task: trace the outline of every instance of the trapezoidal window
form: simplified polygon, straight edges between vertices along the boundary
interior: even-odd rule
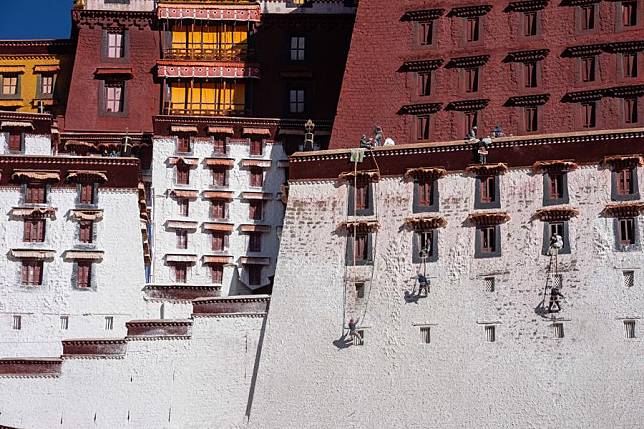
[[[527,88],[536,88],[538,85],[538,66],[537,62],[525,62],[524,65],[524,86]]]
[[[596,60],[595,56],[588,57],[580,58],[581,76],[581,82],[595,82]]]
[[[418,44],[421,46],[428,46],[433,44],[434,20],[430,20],[425,22],[418,22],[417,25]]]
[[[211,208],[210,213],[212,219],[227,219],[227,212],[226,208],[227,204],[225,200],[211,200]]]
[[[524,36],[528,37],[532,37],[538,35],[538,15],[539,17],[538,11],[530,11],[524,13],[523,18],[523,32]]]
[[[598,103],[594,102],[581,103],[581,114],[582,128],[595,128],[596,126],[597,108],[597,104]]]
[[[473,67],[469,68],[465,68],[463,72],[465,81],[465,93],[473,93],[478,92],[479,88],[479,67]]]
[[[580,24],[580,31],[589,31],[595,29],[595,9],[596,7],[593,3],[588,5],[583,5],[579,6],[579,10],[580,18],[579,16]]]
[[[479,15],[474,17],[470,17],[466,18],[465,23],[465,34],[467,42],[477,42],[480,38],[480,19]]]
[[[632,97],[623,99],[623,103],[624,123],[627,124],[637,124],[639,119],[638,108],[638,97]]]
[[[418,94],[420,96],[427,96],[431,95],[431,82],[432,78],[431,71],[425,72],[419,72],[417,76]]]
[[[638,5],[636,0],[631,0],[627,1],[621,1],[621,23],[623,27],[632,27],[637,25],[638,17],[638,13],[637,9]]]
[[[524,108],[525,122],[525,127],[527,132],[533,132],[538,131],[539,127],[538,114],[538,107],[534,106]]]
[[[79,242],[88,244],[93,242],[94,222],[90,220],[81,220],[79,223]]]
[[[45,204],[47,196],[46,193],[46,185],[41,183],[35,183],[31,184],[27,184],[25,190],[25,203],[32,204]]]
[[[92,263],[89,261],[77,261],[76,266],[76,288],[86,289],[91,287],[92,277]]]
[[[224,268],[222,264],[215,264],[210,266],[211,280],[213,284],[222,284],[223,282],[223,276]]]
[[[623,74],[624,78],[634,78],[638,76],[638,52],[631,52],[629,53],[623,53],[621,54]]]
[[[430,115],[420,115],[416,117],[416,140],[421,141],[425,141],[430,139]]]
[[[45,219],[25,219],[24,222],[23,241],[32,243],[43,242],[45,241],[46,221]]]

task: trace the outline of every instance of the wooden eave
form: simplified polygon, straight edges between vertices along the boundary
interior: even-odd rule
[[[55,170],[14,170],[12,176],[12,180],[22,182],[60,182],[60,175],[59,171]]]
[[[550,0],[523,0],[521,1],[514,1],[510,2],[506,9],[507,11],[514,12],[525,12],[541,10],[545,8],[548,4]]]
[[[532,166],[532,170],[537,173],[546,172],[566,172],[575,170],[579,167],[574,161],[564,160],[549,160],[545,161],[539,161],[535,162]]]
[[[196,190],[187,190],[175,189],[171,189],[168,193],[169,195],[174,197],[176,198],[180,198],[197,199],[198,197],[198,191]]]
[[[490,55],[479,55],[475,56],[471,56],[452,58],[445,67],[452,68],[457,68],[472,67],[481,66],[487,63],[490,59]]]
[[[636,217],[643,213],[644,213],[644,202],[638,201],[633,202],[629,202],[614,204],[610,204],[606,206],[602,212],[603,215],[607,217]]]
[[[549,100],[551,94],[539,94],[535,95],[515,96],[509,98],[505,105],[517,107],[534,106],[538,106],[546,104]]]
[[[405,12],[401,19],[402,22],[411,21],[427,21],[437,19],[441,17],[445,13],[445,9],[437,8],[431,9],[413,10]]]
[[[510,220],[510,215],[506,212],[479,212],[475,213],[471,213],[467,218],[470,223],[478,227],[483,226],[492,226],[499,225],[506,222]]]
[[[505,163],[498,163],[496,164],[476,164],[468,166],[465,170],[466,172],[476,174],[474,175],[483,176],[498,175],[506,173],[509,169]]]
[[[571,102],[579,102],[598,101],[603,97],[606,90],[604,89],[594,89],[596,90],[581,91],[571,92],[567,93],[564,97],[564,101]]]
[[[571,46],[566,48],[564,52],[564,56],[571,57],[578,57],[593,56],[601,54],[604,49],[605,45],[603,44],[590,44],[586,45]]]
[[[465,100],[455,101],[448,104],[446,110],[459,111],[474,111],[483,109],[489,104],[490,100],[488,99],[477,99],[475,100]]]
[[[485,4],[483,5],[461,7],[452,8],[448,15],[458,17],[470,17],[481,16],[486,14],[491,11],[493,6],[489,4]]]
[[[604,44],[604,48],[607,52],[616,53],[634,53],[639,52],[644,50],[644,40],[635,40],[633,41],[616,42],[608,43]]]
[[[15,207],[11,209],[10,216],[18,218],[54,218],[56,213],[57,208],[51,207]]]
[[[548,49],[539,49],[537,50],[530,50],[510,52],[506,57],[507,61],[516,62],[527,62],[540,61],[546,58],[551,51]]]
[[[354,230],[361,231],[374,231],[379,229],[379,222],[376,220],[370,219],[372,220],[362,219],[358,219],[354,220],[349,220],[341,223],[339,227],[353,233]]]
[[[66,180],[70,182],[83,183],[104,183],[108,181],[105,171],[83,170],[79,170],[75,171],[70,171],[67,175]]]
[[[362,171],[351,171],[342,173],[338,176],[338,180],[343,181],[352,181],[356,178],[359,182],[363,181],[370,182],[378,182],[380,179],[380,172],[376,170]]]
[[[411,228],[415,230],[420,231],[442,228],[447,225],[447,220],[443,216],[437,215],[428,216],[424,215],[415,216],[409,217],[405,219],[405,224]]]
[[[437,167],[420,167],[418,168],[413,168],[409,169],[405,172],[403,176],[405,180],[416,179],[423,177],[427,177],[435,180],[443,177],[447,174],[447,170],[443,168]]]
[[[614,97],[621,97],[619,98],[628,97],[637,97],[644,96],[644,84],[640,84],[638,85],[632,85],[616,87],[611,88],[607,90],[607,95]]]
[[[170,157],[168,160],[168,164],[171,165],[182,166],[180,165],[187,166],[193,168],[197,167],[198,163],[198,158],[186,157]]]
[[[408,60],[404,62],[401,68],[401,71],[406,72],[424,72],[438,69],[440,67],[443,65],[444,61],[443,59],[418,59],[414,60]]]
[[[442,103],[423,103],[421,104],[412,104],[403,106],[399,109],[398,114],[402,115],[407,114],[415,115],[422,114],[432,114],[438,112],[442,107]]]
[[[630,168],[644,165],[644,159],[642,155],[636,154],[631,155],[625,155],[607,156],[603,158],[602,164],[611,166],[616,169]]]
[[[577,217],[579,215],[579,211],[577,208],[567,207],[549,207],[547,208],[543,208],[536,211],[534,217],[539,220],[548,222],[551,221],[565,221],[569,220],[573,217]]]

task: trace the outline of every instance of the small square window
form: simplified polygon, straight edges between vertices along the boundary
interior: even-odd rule
[[[105,330],[113,330],[113,324],[114,320],[112,316],[106,316],[105,319]]]
[[[23,133],[13,130],[8,133],[8,148],[10,153],[19,153],[22,151],[23,141]]]
[[[186,283],[187,279],[187,265],[185,264],[176,264],[171,268],[173,268],[174,278],[175,283]]]
[[[47,190],[46,185],[42,184],[27,184],[25,190],[25,203],[32,204],[46,204]]]
[[[636,338],[635,333],[635,321],[633,320],[626,320],[624,321],[625,335],[627,339],[631,339]]]
[[[35,286],[42,285],[43,275],[43,261],[39,260],[24,259],[22,262],[21,271],[21,284],[31,286]]]
[[[356,346],[363,346],[364,344],[364,337],[365,331],[363,330],[358,329],[354,332],[357,334],[353,336],[353,345]]]
[[[555,338],[559,339],[564,338],[564,328],[563,323],[557,322],[552,324],[552,328],[553,326],[553,334]]]
[[[68,330],[69,326],[69,316],[60,316],[60,329],[63,330]]]
[[[358,283],[355,283],[355,286],[356,298],[361,299],[365,297],[365,284],[362,282]]]
[[[14,315],[13,317],[13,321],[12,326],[13,330],[21,330],[22,328],[22,317],[19,315]]]
[[[222,200],[212,200],[211,203],[211,211],[210,211],[212,220],[213,219],[226,219],[226,201]]]
[[[214,138],[213,151],[213,153],[219,155],[226,154],[227,150],[226,145],[226,141],[223,139]]]
[[[494,292],[495,290],[495,278],[493,277],[488,277],[484,278],[484,288],[486,292]]]
[[[220,167],[211,169],[212,178],[212,182],[214,186],[223,187],[227,186],[228,182],[228,174],[227,169]]]
[[[304,61],[305,57],[305,45],[306,39],[302,36],[294,36],[290,38],[290,61]]]
[[[83,220],[79,222],[79,243],[93,243],[93,235],[94,225],[93,221]]]
[[[43,95],[51,95],[53,94],[54,86],[54,75],[50,74],[43,74],[40,78],[40,94]]]
[[[26,242],[37,243],[41,243],[45,241],[46,223],[46,219],[25,219],[23,229],[23,241]]]
[[[422,344],[430,344],[431,340],[431,331],[430,327],[420,327],[420,331],[421,341]]]
[[[215,252],[224,252],[226,249],[226,239],[227,235],[223,232],[213,232],[212,235],[212,250]]]
[[[496,337],[495,326],[493,325],[486,325],[485,328],[486,341],[489,342],[494,342],[496,341]]]
[[[18,95],[18,83],[19,79],[18,75],[3,75],[1,78],[2,85],[1,88],[2,91],[1,95],[8,96],[14,95]]]
[[[188,185],[190,180],[190,168],[187,166],[181,165],[183,166],[177,166],[176,169],[176,183],[179,184],[184,185]]]
[[[250,142],[250,147],[249,152],[251,156],[261,156],[263,153],[263,144],[262,140],[258,139],[251,139]]]
[[[625,287],[630,288],[634,286],[635,284],[635,272],[631,270],[627,271],[623,271],[623,282]]]
[[[177,152],[182,153],[190,153],[191,151],[191,137],[187,135],[179,135],[181,136],[177,136]]]
[[[262,169],[260,168],[252,168],[249,173],[250,174],[250,178],[249,182],[251,187],[262,187],[263,185],[264,177],[264,173]]]
[[[305,113],[305,91],[302,89],[290,89],[289,92],[289,113]]]

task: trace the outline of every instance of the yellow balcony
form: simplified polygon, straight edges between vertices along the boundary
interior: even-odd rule
[[[247,62],[251,53],[247,45],[236,45],[233,47],[224,47],[216,45],[206,45],[194,44],[196,45],[185,47],[173,47],[164,51],[164,59],[177,60],[206,61],[220,61],[243,62]]]
[[[243,116],[249,114],[244,104],[240,104],[202,103],[167,102],[166,102],[165,104],[163,113],[167,115],[196,116]]]
[[[193,4],[216,5],[250,5],[259,3],[255,0],[161,0],[157,3],[162,4]]]

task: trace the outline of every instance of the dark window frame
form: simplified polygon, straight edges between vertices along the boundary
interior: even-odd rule
[[[628,167],[621,169],[611,168],[611,199],[614,201],[630,201],[639,200],[640,198],[637,167]],[[628,194],[624,194],[619,192],[619,173],[624,170],[631,170],[631,186],[632,192]]]
[[[560,220],[562,221],[543,222],[543,234],[542,255],[548,255],[550,247],[550,240],[552,232],[552,225],[554,224],[561,225],[560,232],[562,233],[558,234],[562,237],[564,245],[562,249],[559,250],[558,254],[571,254],[571,248],[569,228],[569,220]]]
[[[476,177],[475,188],[475,198],[474,209],[484,209],[501,208],[500,178],[500,175],[481,175]],[[486,202],[482,201],[482,181],[484,177],[487,181],[489,178],[493,178],[494,198],[491,202]]]
[[[414,231],[412,235],[412,263],[423,263],[420,254],[422,241],[421,234],[430,234],[431,245],[430,252],[424,262],[435,262],[439,259],[438,250],[438,229],[434,228],[433,229],[420,231]]]
[[[362,232],[358,231],[357,236],[366,236],[366,253],[364,259],[356,259],[355,266],[373,265],[373,232]],[[347,235],[347,241],[345,257],[345,265],[350,266],[354,266],[353,255],[354,246],[356,240],[354,236],[353,231],[349,231]]]
[[[565,204],[569,204],[569,199],[568,172],[547,172],[543,174],[543,205],[548,206]],[[556,175],[561,177],[561,196],[558,198],[552,195],[551,194],[551,178]]]
[[[7,100],[22,100],[21,90],[22,92],[22,73],[10,72],[5,72],[0,75],[0,99]],[[16,84],[16,94],[4,94],[3,89],[4,82],[3,81],[5,77],[17,77]]]
[[[127,102],[128,96],[128,82],[124,79],[101,79],[99,87],[99,116],[107,116],[124,117],[128,116],[128,107],[129,103]],[[107,110],[107,89],[111,84],[115,84],[117,83],[122,85],[121,100],[121,111],[113,112]]]
[[[640,242],[638,219],[637,217],[615,217],[613,222],[614,226],[615,248],[616,251],[623,252],[639,251],[641,247]],[[627,220],[632,223],[633,244],[624,244],[624,237],[622,237],[621,228],[621,222]]]
[[[414,180],[413,187],[413,194],[412,209],[413,213],[438,212],[440,207],[439,194],[438,179],[429,177],[419,177]],[[421,181],[430,182],[431,190],[431,201],[429,205],[421,205],[420,190],[421,192]]]
[[[373,193],[374,189],[373,184],[371,181],[364,183],[358,183],[359,187],[366,186],[366,194],[367,192],[366,201],[366,207],[361,209],[357,207],[354,213],[354,202],[355,198],[354,187],[354,183],[350,182],[348,185],[348,216],[370,216],[374,215],[374,202]]]
[[[485,258],[500,257],[502,253],[501,250],[501,240],[500,225],[492,225],[488,226],[477,227],[475,230],[475,258]],[[483,236],[482,238],[483,230],[493,228],[494,232],[494,249],[491,251],[487,251],[483,249]]]

